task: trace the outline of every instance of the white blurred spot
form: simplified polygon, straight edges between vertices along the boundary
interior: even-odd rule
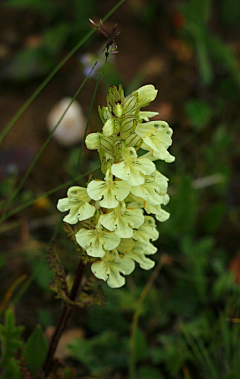
[[[75,100],[67,111],[60,123],[54,132],[53,137],[60,145],[66,146],[70,146],[80,141],[83,137],[86,124],[86,119],[83,113],[82,108],[76,100]],[[51,110],[48,116],[47,120],[48,128],[50,132],[53,130],[56,125],[72,99],[69,97],[65,97],[58,102]]]

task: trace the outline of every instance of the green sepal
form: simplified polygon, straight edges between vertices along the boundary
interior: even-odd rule
[[[107,101],[108,109],[112,111],[116,104],[117,103],[121,102],[121,98],[116,86],[110,86],[108,92],[107,97]]]

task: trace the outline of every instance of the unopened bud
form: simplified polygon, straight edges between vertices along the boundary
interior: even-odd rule
[[[139,94],[138,95],[139,107],[143,107],[147,105],[155,99],[157,95],[157,91],[158,92],[153,85],[146,85],[141,87],[135,92],[135,91],[133,92]]]
[[[99,149],[100,147],[100,133],[90,133],[86,138],[85,142],[88,149],[91,150]]]
[[[116,117],[121,117],[123,113],[123,108],[121,104],[116,104],[116,105],[113,109],[113,111]]]

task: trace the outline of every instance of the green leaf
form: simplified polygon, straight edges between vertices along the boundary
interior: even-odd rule
[[[22,342],[20,338],[23,328],[22,326],[15,326],[16,322],[14,313],[12,309],[7,309],[5,313],[5,321],[4,325],[0,324],[0,329],[1,351],[1,363],[6,362],[10,359],[14,357],[14,354],[17,348],[19,348],[22,344]]]
[[[48,347],[47,341],[41,326],[39,324],[32,333],[28,339],[25,347],[23,351],[23,356],[28,364],[30,369],[34,375],[36,371],[41,368],[44,362],[47,353]]]
[[[1,350],[0,369],[1,375],[1,379],[7,379],[11,378],[18,379],[20,374],[20,368],[17,360],[15,357],[15,353],[18,348],[22,346],[22,342],[20,338],[22,331],[23,327],[19,326],[16,327],[15,324],[16,324],[13,310],[11,308],[6,310],[5,315],[5,320],[4,325],[0,323],[0,332]]]

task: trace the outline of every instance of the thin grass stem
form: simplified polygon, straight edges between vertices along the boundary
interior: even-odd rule
[[[129,372],[129,379],[136,379],[137,377],[136,366],[135,347],[136,337],[136,333],[138,325],[139,316],[141,311],[142,305],[152,286],[159,272],[163,265],[163,263],[161,259],[160,259],[158,263],[158,264],[150,277],[142,291],[136,307],[136,309],[133,316],[132,326],[130,340],[130,351]]]

